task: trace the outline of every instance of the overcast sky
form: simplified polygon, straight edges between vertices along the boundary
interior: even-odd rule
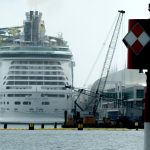
[[[111,67],[111,70],[120,70],[126,66],[126,62],[127,50],[125,46],[122,41],[122,38],[126,35],[128,28],[128,19],[138,18],[139,19],[149,18],[150,14],[148,10],[148,5],[150,2],[150,0],[0,0],[0,27],[5,27],[22,25],[23,21],[25,18],[25,12],[32,10],[37,10],[43,12],[43,19],[45,22],[46,30],[46,34],[55,36],[61,31],[65,40],[67,41],[74,56],[74,60],[76,65],[74,69],[74,85],[80,88],[84,84],[87,78],[89,72],[102,46],[118,12],[118,10],[125,10],[126,12],[123,22],[115,53]],[[100,75],[102,68],[105,55],[106,48],[101,54],[97,65],[96,66],[87,83],[87,85],[92,84]],[[106,47],[110,43],[106,43]]]

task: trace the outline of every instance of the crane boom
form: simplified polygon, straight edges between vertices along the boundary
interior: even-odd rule
[[[102,97],[103,93],[106,83],[110,69],[111,64],[114,54],[116,47],[117,42],[120,30],[123,17],[123,16],[125,12],[126,11],[120,10],[119,11],[118,10],[119,14],[115,27],[115,28],[113,32],[109,46],[107,52],[104,63],[100,77],[98,83],[96,91],[96,96],[93,108],[93,113],[95,116],[99,103],[101,102],[102,104]]]

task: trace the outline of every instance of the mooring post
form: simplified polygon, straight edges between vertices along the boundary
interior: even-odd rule
[[[54,123],[54,128],[57,128],[57,122]]]
[[[34,123],[29,123],[29,130],[34,130]]]
[[[7,129],[7,123],[4,123],[4,129]]]
[[[138,130],[138,121],[136,121],[135,124],[135,129]]]
[[[67,121],[67,111],[64,111],[64,127],[66,127]]]
[[[44,129],[44,124],[45,123],[41,124],[41,129]]]
[[[149,143],[150,135],[150,70],[149,68],[147,72],[146,73],[147,79],[146,83],[147,81],[147,86],[145,94],[145,102],[144,107],[145,105],[144,110],[144,150],[149,150],[150,148],[150,141]]]
[[[77,123],[78,127],[78,130],[83,130],[83,119],[81,118],[79,119],[78,120],[78,125]]]

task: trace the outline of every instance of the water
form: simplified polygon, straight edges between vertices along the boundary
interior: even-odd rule
[[[121,131],[99,130],[85,130],[81,131],[75,130],[32,130],[0,130],[0,150],[143,150],[144,144],[144,132],[143,130],[137,131],[133,130],[125,131]]]

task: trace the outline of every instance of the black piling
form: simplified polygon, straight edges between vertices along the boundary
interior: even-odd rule
[[[34,130],[34,125],[35,124],[31,123],[29,125],[29,130]]]
[[[41,124],[41,129],[44,129],[44,124]]]
[[[7,123],[4,123],[4,129],[7,129]]]
[[[54,123],[54,128],[57,128],[57,122]]]
[[[83,119],[79,119],[78,122],[78,130],[83,130]]]
[[[138,130],[138,122],[135,122],[135,129]]]
[[[67,123],[67,111],[64,111],[64,127],[66,127]]]

